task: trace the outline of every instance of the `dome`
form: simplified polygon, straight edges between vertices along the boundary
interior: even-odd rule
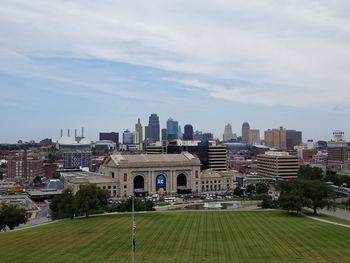
[[[79,144],[86,145],[91,145],[91,141],[90,140],[86,138],[82,138],[79,142]]]
[[[68,145],[77,144],[77,143],[74,139],[74,138],[68,136],[64,136],[62,137],[59,139],[58,139],[57,143],[60,145]]]

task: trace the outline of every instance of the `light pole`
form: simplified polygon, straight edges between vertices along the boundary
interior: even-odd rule
[[[136,245],[135,239],[136,237],[136,226],[134,210],[134,195],[131,196],[132,208],[132,220],[131,224],[132,234],[132,263],[135,263],[135,259]]]

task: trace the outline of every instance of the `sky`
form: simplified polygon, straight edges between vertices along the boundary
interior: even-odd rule
[[[250,123],[251,128],[260,128],[261,138],[265,129],[282,127],[303,131],[303,139],[330,140],[334,130],[343,130],[346,138],[350,139],[350,2],[346,0],[289,0],[215,0],[176,0],[172,1],[156,0],[143,1],[93,0],[22,0],[0,0],[0,111],[1,115],[0,142],[14,143],[18,140],[39,140],[47,137],[56,140],[60,135],[60,129],[85,128],[85,135],[92,140],[97,140],[99,131],[116,131],[120,133],[127,129],[133,130],[138,117],[143,125],[147,125],[149,115],[156,112],[159,116],[161,128],[166,127],[166,121],[170,116],[182,126],[190,122],[195,129],[214,133],[215,137],[222,138],[225,123],[231,123],[234,132],[240,135],[242,123],[246,121]]]

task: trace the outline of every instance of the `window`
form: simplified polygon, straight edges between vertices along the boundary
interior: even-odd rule
[[[101,188],[106,189],[106,187],[104,186]]]
[[[198,171],[195,171],[195,178],[198,178]]]
[[[114,172],[111,172],[111,177],[114,178],[115,178]]]
[[[213,182],[216,183],[216,180]]]
[[[127,185],[124,185],[124,189],[128,188],[127,187]]]
[[[198,185],[198,182],[196,182],[196,185]]]
[[[127,173],[124,173],[124,182],[128,181],[127,180]]]
[[[116,189],[116,185],[115,186],[114,184],[113,189]]]
[[[111,189],[111,186],[108,186],[108,189]]]

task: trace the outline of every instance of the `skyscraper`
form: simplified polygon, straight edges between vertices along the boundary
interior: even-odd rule
[[[260,133],[259,129],[250,129],[249,144],[252,145],[260,145]]]
[[[134,135],[135,144],[139,144],[142,143],[143,139],[143,128],[141,123],[140,122],[140,118],[138,118],[138,122],[135,125],[135,137]]]
[[[178,121],[176,121],[171,118],[170,117],[167,121],[167,139],[170,140],[178,139]]]
[[[287,150],[293,150],[294,148],[294,146],[300,145],[302,142],[302,133],[301,131],[291,130],[287,130],[286,133],[286,138]]]
[[[152,140],[153,141],[159,141],[160,139],[160,130],[159,117],[156,115],[158,114],[152,113],[149,118],[148,133],[148,139]]]
[[[130,145],[128,144],[133,144],[133,133],[128,130],[125,130],[123,133],[123,144]]]
[[[233,133],[232,131],[232,127],[230,123],[226,124],[228,125],[225,125],[223,137],[223,141],[226,142],[231,140],[234,139]]]
[[[166,141],[167,139],[167,129],[165,128],[164,127],[161,131],[161,139],[162,141]]]
[[[284,150],[287,150],[287,142],[286,129],[282,127],[278,128],[280,129],[268,129],[264,134],[265,145],[270,147],[277,148]]]
[[[248,122],[244,122],[242,126],[242,143],[248,144],[249,142],[250,127]]]
[[[193,128],[191,124],[186,124],[184,127],[184,131],[183,140],[193,140]]]

